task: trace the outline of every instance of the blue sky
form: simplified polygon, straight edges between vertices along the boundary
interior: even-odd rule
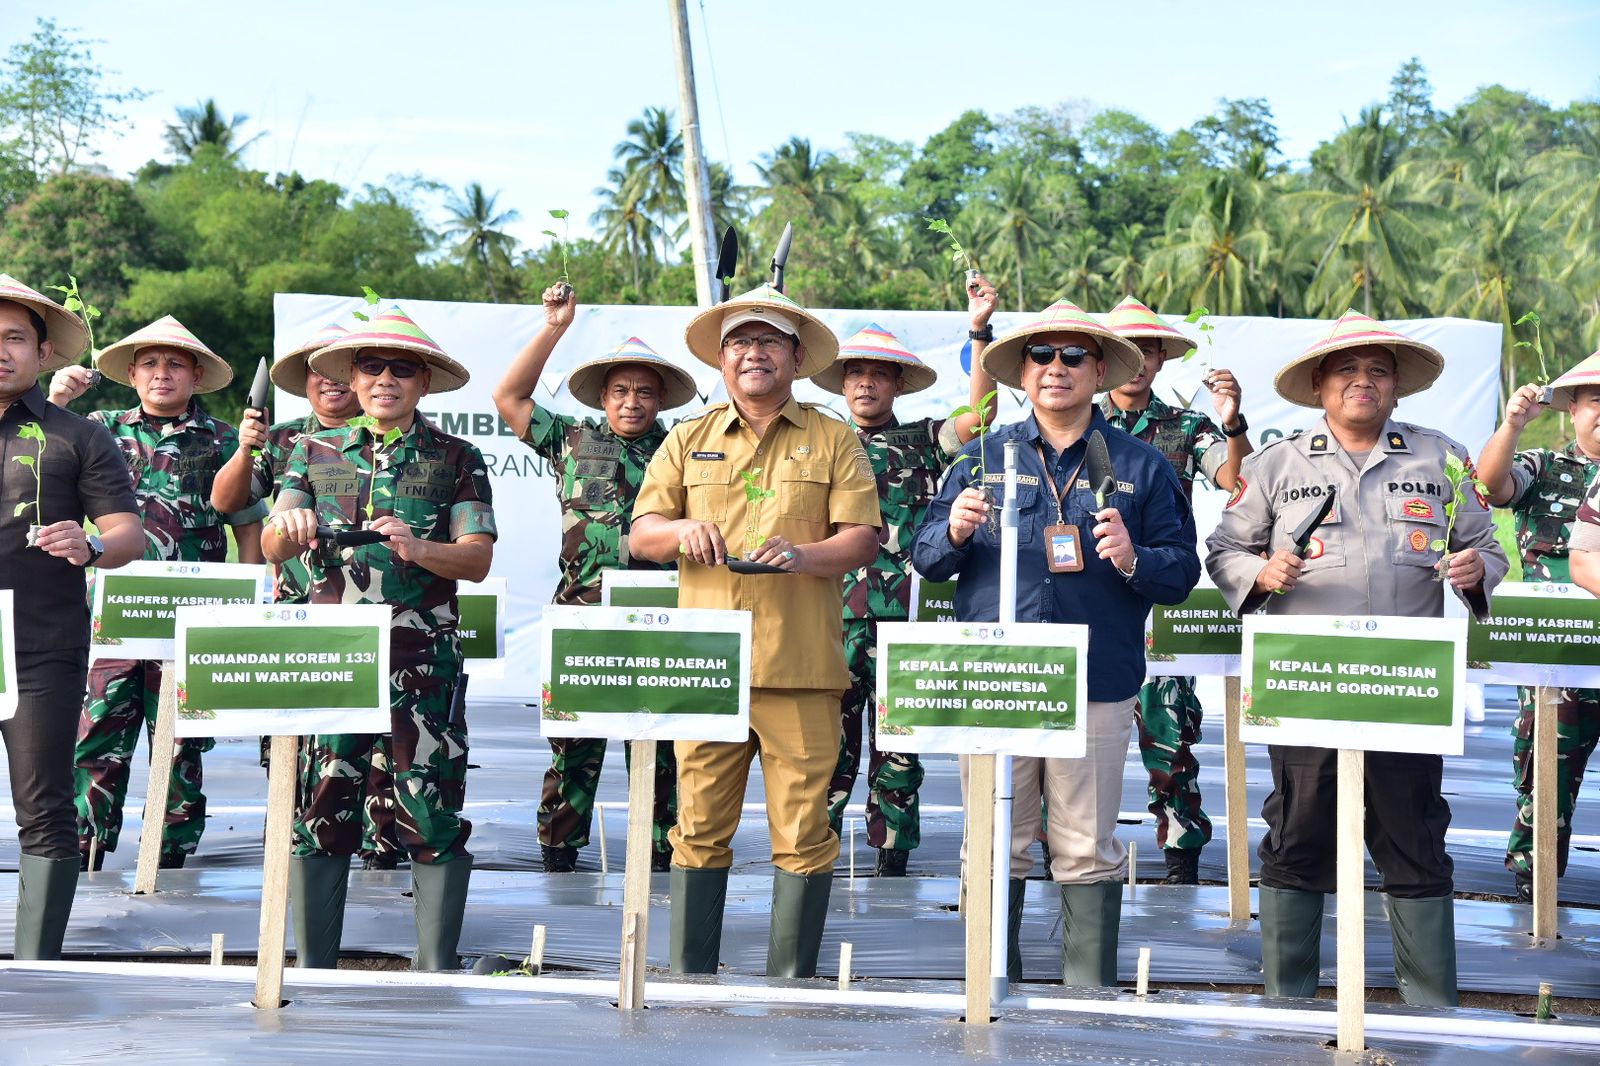
[[[1593,0],[1297,3],[1179,2],[949,2],[688,0],[706,147],[712,159],[733,158],[741,180],[755,180],[749,164],[793,134],[836,149],[850,130],[921,142],[970,107],[994,113],[1073,101],[1133,111],[1164,130],[1185,126],[1213,110],[1219,97],[1267,97],[1274,110],[1289,158],[1298,159],[1387,92],[1390,76],[1412,54],[1422,58],[1442,109],[1497,81],[1557,104],[1600,96],[1600,4]],[[458,188],[476,180],[524,217],[511,231],[537,243],[549,207],[570,208],[576,233],[583,232],[625,124],[649,105],[678,105],[666,0],[441,3],[283,0],[270,4],[82,0],[68,7],[11,1],[0,7],[0,42],[25,38],[41,13],[91,39],[111,83],[148,89],[152,95],[129,109],[125,136],[107,142],[101,162],[121,173],[163,153],[161,133],[177,107],[213,96],[225,110],[250,115],[245,133],[268,132],[245,157],[260,170],[288,169],[354,186],[416,172]]]

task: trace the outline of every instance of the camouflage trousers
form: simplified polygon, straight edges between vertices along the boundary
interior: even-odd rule
[[[553,759],[543,778],[541,800],[537,813],[539,841],[543,846],[583,848],[589,844],[593,808],[607,745],[604,739],[572,738],[548,738]],[[676,758],[672,742],[658,742],[655,768],[652,849],[659,854],[668,854],[672,851],[666,835],[676,825],[678,807]],[[631,767],[632,743],[625,743],[625,765]]]
[[[419,864],[437,864],[471,856],[465,849],[472,825],[462,817],[468,747],[466,722],[450,720],[455,672],[400,669],[391,685],[391,732],[388,736],[367,734],[315,735],[301,745],[299,795],[294,828],[294,855],[353,855],[362,847],[365,815],[374,802],[369,794],[374,768],[387,766],[392,775],[393,824],[399,845]]]
[[[363,859],[403,854],[394,826],[396,806],[390,752],[390,739],[388,733],[379,737],[372,754],[363,807],[363,833],[359,854]],[[260,741],[260,766],[269,770],[271,738],[263,736]],[[302,738],[300,749],[305,746]]]
[[[1202,809],[1199,782],[1199,766],[1192,749],[1202,738],[1202,708],[1195,691],[1195,678],[1170,676],[1149,678],[1141,688],[1135,705],[1135,721],[1142,760],[1149,775],[1148,809],[1156,818],[1156,846],[1174,849],[1200,849],[1212,839],[1212,822]]]
[[[1600,689],[1560,689],[1557,707],[1557,769],[1556,794],[1558,847],[1557,858],[1558,877],[1565,873],[1576,802],[1587,764],[1600,738]],[[1512,759],[1518,811],[1507,846],[1505,867],[1512,872],[1531,873],[1533,838],[1533,750],[1535,689],[1519,686],[1520,712],[1512,731],[1514,739]]]
[[[914,850],[920,844],[919,790],[925,772],[916,754],[880,752],[875,739],[875,676],[877,645],[876,619],[846,619],[844,623],[844,648],[852,682],[841,700],[842,732],[838,762],[828,791],[829,821],[835,833],[842,835],[843,815],[860,772],[863,726],[867,732],[868,751],[867,840],[870,847],[906,851]]]
[[[78,846],[81,853],[88,854],[91,838],[98,838],[100,851],[115,851],[119,839],[134,753],[141,727],[153,737],[162,677],[162,662],[154,660],[100,660],[92,662],[88,677],[88,690],[79,724],[74,756]],[[162,854],[193,854],[204,831],[206,812],[201,755],[216,745],[212,737],[176,741],[160,847]]]

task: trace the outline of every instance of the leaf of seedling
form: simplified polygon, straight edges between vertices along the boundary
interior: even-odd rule
[[[77,312],[81,310],[83,306],[82,302],[75,296],[69,296],[64,302],[64,308],[70,312]]]
[[[1205,337],[1208,348],[1213,342],[1209,334],[1215,327],[1205,319],[1210,315],[1208,307],[1202,306],[1191,311],[1185,318],[1185,322],[1191,324],[1198,324],[1198,329]],[[1199,352],[1198,347],[1188,351],[1182,358],[1182,362],[1187,362]]]
[[[36,422],[30,422],[24,424],[19,427],[17,435],[20,439],[30,439],[43,441],[45,439],[42,427]]]
[[[20,517],[32,504],[27,501],[22,501],[17,504],[12,515],[15,517]]]
[[[380,302],[381,298],[379,294],[369,286],[361,285],[365,300],[368,305],[375,305]]]
[[[363,414],[351,418],[347,420],[346,425],[359,428],[369,428],[376,425],[376,419],[372,416]]]
[[[1446,544],[1445,540],[1436,539],[1430,542],[1430,546],[1431,550],[1441,552],[1445,550]]]
[[[954,419],[970,413],[974,413],[974,409],[969,405],[963,405],[950,411],[948,417]]]
[[[548,212],[552,218],[561,219],[566,219],[570,213],[564,209],[552,209]]]
[[[559,239],[559,235],[552,230],[547,229],[541,231],[543,235],[549,236],[553,239]]]
[[[35,464],[35,460],[33,456],[22,455],[13,457],[13,461],[18,463],[28,468],[33,468]]]

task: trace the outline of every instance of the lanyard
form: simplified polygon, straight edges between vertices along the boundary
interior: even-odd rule
[[[1050,465],[1046,460],[1041,447],[1036,443],[1035,448],[1040,459],[1045,481],[1049,486],[1057,504],[1058,518],[1058,523],[1064,524],[1064,491],[1057,486],[1050,473]],[[1068,491],[1076,484],[1078,475],[1081,471],[1087,459],[1087,446],[1084,455],[1070,477],[1065,481]]]

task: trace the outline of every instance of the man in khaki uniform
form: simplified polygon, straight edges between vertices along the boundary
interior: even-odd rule
[[[743,743],[677,742],[680,802],[671,873],[671,961],[674,972],[717,972],[724,900],[750,760],[761,756],[775,869],[767,976],[814,977],[839,840],[827,821],[827,791],[839,752],[841,695],[849,683],[842,645],[842,576],[875,559],[880,515],[873,470],[856,434],[842,421],[792,397],[795,377],[810,377],[834,362],[839,342],[823,323],[768,285],[699,314],[686,329],[686,345],[699,359],[720,369],[730,398],[676,425],[651,461],[635,505],[630,546],[641,558],[680,562],[680,607],[749,610],[752,614],[750,737]],[[742,575],[729,568],[737,560],[766,564],[784,572]]]

